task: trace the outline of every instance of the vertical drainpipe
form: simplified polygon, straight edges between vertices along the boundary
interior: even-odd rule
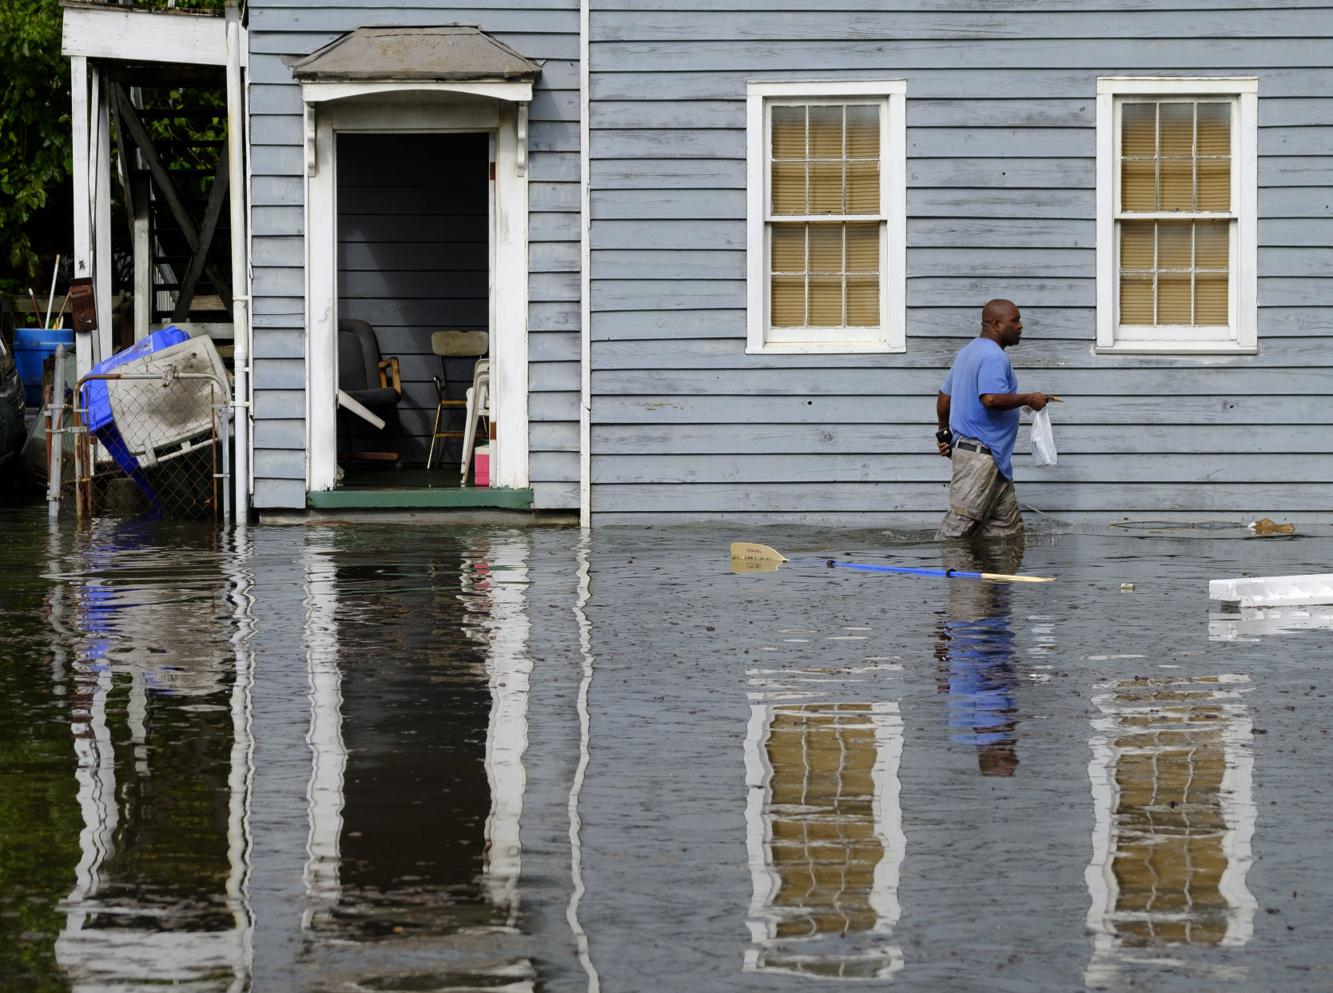
[[[580,0],[580,302],[580,478],[579,482],[580,526],[586,528],[591,524],[591,316],[590,173],[590,0]]]
[[[247,241],[246,236],[244,154],[244,115],[241,64],[240,12],[237,0],[225,0],[227,61],[226,72],[228,123],[229,206],[230,210],[234,348],[234,393],[232,404],[235,415],[235,456],[232,468],[235,490],[234,511],[236,525],[248,524],[250,459],[250,417],[249,400],[250,346]]]

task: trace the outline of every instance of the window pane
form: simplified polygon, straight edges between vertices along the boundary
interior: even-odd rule
[[[818,224],[809,226],[809,263],[811,273],[841,273],[843,269],[843,226],[839,224]]]
[[[1225,270],[1229,268],[1229,243],[1230,221],[1201,221],[1195,223],[1195,265],[1198,269]]]
[[[1159,154],[1163,156],[1192,157],[1194,153],[1193,140],[1194,103],[1174,102],[1161,102],[1159,106],[1158,126],[1159,130]]]
[[[1202,156],[1230,156],[1231,103],[1199,103],[1197,107],[1197,155]]]
[[[1123,222],[1121,229],[1121,269],[1150,271],[1154,268],[1155,260],[1154,231],[1155,224],[1151,221],[1141,222]]]
[[[1162,158],[1159,163],[1160,173],[1160,195],[1157,209],[1165,211],[1192,211],[1194,207],[1193,189],[1194,185],[1193,168],[1195,161],[1191,158]]]
[[[1199,325],[1225,325],[1229,323],[1228,278],[1226,274],[1200,273],[1196,276],[1195,293],[1195,307],[1194,324]]]
[[[844,156],[843,141],[843,106],[809,106],[810,158],[829,158],[840,159]]]
[[[776,273],[803,273],[805,269],[805,224],[774,224],[771,229],[771,270]]]
[[[808,214],[806,195],[806,178],[804,162],[774,162],[772,166],[772,213],[777,214]]]
[[[878,161],[870,162],[860,162],[854,161],[847,164],[847,195],[846,212],[850,214],[878,214],[880,207],[880,178]]]
[[[1201,211],[1227,211],[1231,210],[1230,199],[1230,160],[1226,158],[1210,158],[1197,161],[1198,179],[1197,209]]]
[[[850,105],[846,107],[846,155],[850,158],[871,158],[878,159],[880,152],[880,135],[879,131],[880,109],[878,105]]]
[[[846,240],[846,272],[877,273],[879,266],[879,225],[874,223],[845,224]]]
[[[1122,104],[1122,156],[1156,156],[1156,103],[1130,103]]]
[[[1159,269],[1190,269],[1192,264],[1192,223],[1188,221],[1166,221],[1158,223],[1158,248],[1157,265]]]
[[[857,327],[875,327],[879,325],[879,283],[877,277],[851,276],[847,280],[847,325]]]
[[[810,214],[834,214],[843,212],[843,164],[840,160],[833,162],[810,162]]]
[[[1131,275],[1122,274],[1120,285],[1120,320],[1123,325],[1150,325],[1154,324],[1153,301],[1153,276]]]
[[[841,276],[812,276],[809,281],[809,318],[811,327],[839,327],[843,325],[842,299],[843,283]]]
[[[772,158],[777,159],[805,158],[806,153],[806,144],[805,121],[806,108],[802,106],[773,106],[772,111]]]
[[[1187,271],[1183,273],[1169,272],[1159,272],[1158,277],[1157,325],[1187,325],[1191,323],[1191,274]]]
[[[805,325],[805,281],[803,276],[774,276],[771,281],[771,321],[773,327],[799,327]]]
[[[1127,211],[1151,211],[1156,209],[1156,160],[1151,158],[1139,160],[1125,160],[1122,165],[1121,209]]]

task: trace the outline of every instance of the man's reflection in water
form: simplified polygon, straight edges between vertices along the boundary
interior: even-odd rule
[[[949,580],[946,619],[938,626],[935,656],[942,664],[937,683],[940,692],[949,693],[948,708],[951,741],[975,746],[981,775],[1012,777],[1019,763],[1016,747],[1017,708],[1015,698],[1018,681],[1013,659],[1013,634],[1010,627],[1010,587],[1005,583],[960,579]],[[1015,541],[948,542],[941,546],[944,568],[970,572],[1019,573],[1024,549],[1021,537]]]

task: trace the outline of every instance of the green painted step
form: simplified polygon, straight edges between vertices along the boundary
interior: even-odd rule
[[[307,506],[312,509],[416,509],[495,508],[525,510],[531,509],[533,494],[532,488],[448,487],[386,489],[352,488],[307,493]]]

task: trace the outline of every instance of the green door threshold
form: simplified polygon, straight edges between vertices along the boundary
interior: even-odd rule
[[[521,510],[531,510],[533,491],[529,488],[450,487],[379,489],[357,487],[307,493],[307,506],[312,509],[468,509],[487,508]]]

